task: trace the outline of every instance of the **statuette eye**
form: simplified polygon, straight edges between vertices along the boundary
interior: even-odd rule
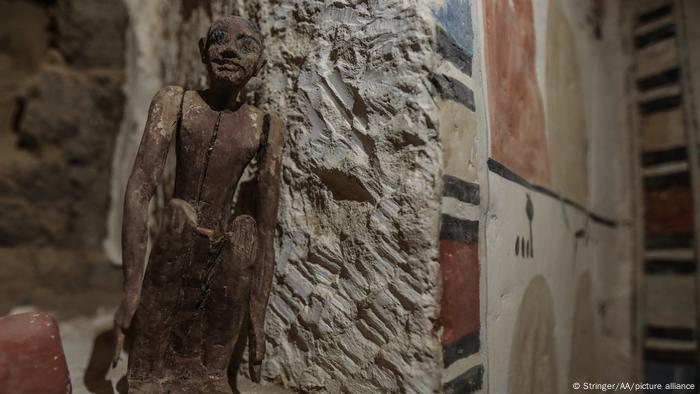
[[[227,32],[223,30],[219,29],[217,29],[210,33],[209,38],[209,44],[220,44],[225,42],[228,41],[229,36]]]
[[[244,53],[258,52],[259,47],[256,41],[252,38],[248,36],[243,36],[238,39],[238,43],[240,50]]]

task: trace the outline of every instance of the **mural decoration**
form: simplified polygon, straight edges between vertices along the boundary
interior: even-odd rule
[[[471,75],[473,51],[473,30],[470,11],[470,0],[447,0],[443,6],[436,10],[435,14],[438,24],[437,29],[437,34],[438,50],[444,57],[452,62],[459,68],[467,74]]]
[[[593,382],[597,381],[596,376],[596,355],[597,351],[596,346],[594,321],[595,321],[592,286],[590,273],[586,272],[581,275],[578,281],[576,293],[576,303],[573,320],[572,349],[570,356],[569,379],[569,388],[576,382]]]
[[[593,97],[614,91],[618,87],[605,86],[604,82],[613,79],[600,77],[596,68],[584,69],[588,62],[581,48],[597,56],[617,42],[608,40],[605,47],[595,42],[603,31],[604,1],[591,0],[583,2],[515,0],[483,0],[486,93],[488,102],[490,155],[487,160],[489,185],[486,236],[490,241],[485,247],[488,261],[485,315],[488,333],[489,368],[500,373],[489,373],[489,391],[517,393],[550,393],[567,392],[569,380],[595,376],[596,371],[590,368],[600,356],[594,346],[596,321],[605,319],[594,312],[591,282],[587,270],[598,269],[598,261],[607,261],[604,251],[617,247],[611,235],[623,234],[616,217],[608,217],[609,212],[593,212],[589,203],[589,158],[600,154],[602,140],[589,138],[591,127],[612,128],[616,124],[605,119],[589,122],[587,105]],[[594,178],[600,187],[608,187],[608,179]],[[619,148],[616,141],[605,141],[607,147]],[[623,158],[611,161],[611,165],[618,165]],[[594,21],[586,23],[589,11]]]
[[[508,392],[514,394],[553,394],[558,392],[557,355],[554,339],[554,314],[551,290],[542,276],[536,276],[530,283],[525,291],[519,311],[513,339],[508,378]]]
[[[543,104],[536,77],[535,50],[536,42],[533,21],[533,7],[530,0],[495,1],[491,0],[484,0],[485,49],[491,136],[491,157],[515,173],[538,185],[550,186],[550,178]]]
[[[603,39],[603,31],[602,26],[605,18],[606,12],[606,7],[605,0],[591,0],[590,5],[589,11],[585,19],[592,29],[593,37],[599,40]]]
[[[697,374],[697,354],[695,350],[696,321],[694,314],[685,313],[697,307],[695,281],[697,254],[693,247],[695,235],[693,194],[692,190],[686,125],[687,117],[682,84],[685,64],[682,60],[683,41],[676,38],[678,9],[674,8],[683,2],[662,0],[657,2],[635,2],[634,46],[637,65],[635,75],[638,101],[637,114],[640,126],[640,147],[641,177],[644,211],[644,284],[645,298],[642,307],[644,373],[646,382],[655,383],[675,382],[680,384],[695,383]]]
[[[526,193],[526,201],[525,212],[528,219],[529,227],[529,238],[522,236],[516,236],[515,251],[516,256],[528,258],[534,258],[534,244],[532,226],[532,222],[534,218],[534,207],[530,195]]]
[[[484,369],[480,356],[480,310],[479,214],[480,190],[478,183],[475,103],[472,78],[473,34],[470,0],[446,0],[434,11],[436,26],[438,49],[443,61],[439,63],[431,79],[434,88],[433,96],[440,113],[440,137],[443,142],[443,188],[440,247],[441,286],[442,290],[439,326],[442,330],[443,359],[444,363],[443,392],[448,393],[476,392],[482,388]]]

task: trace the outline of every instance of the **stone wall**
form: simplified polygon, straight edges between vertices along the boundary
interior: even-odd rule
[[[279,58],[271,57],[271,67],[300,63],[298,81],[287,72],[287,82],[295,89],[288,101],[297,113],[287,112],[289,134],[285,164],[278,287],[272,299],[271,337],[290,338],[277,344],[269,372],[299,385],[304,390],[323,388],[330,392],[340,391],[359,392],[386,391],[431,392],[439,387],[439,347],[432,330],[437,309],[437,253],[436,242],[440,161],[434,105],[427,87],[432,34],[416,1],[370,1],[366,3],[318,1],[298,4],[287,13],[260,18],[261,26],[272,35],[279,30]],[[305,45],[289,49],[284,43],[295,41]],[[285,7],[267,6],[279,12]],[[280,73],[272,81],[284,81]]]
[[[161,83],[201,88],[204,74],[195,45],[214,17],[234,13],[256,21],[266,36],[267,65],[260,80],[252,81],[247,96],[253,103],[280,114],[287,125],[282,191],[277,242],[277,266],[266,328],[269,344],[264,373],[267,380],[303,391],[352,392],[431,392],[439,390],[441,354],[435,326],[438,306],[437,253],[441,151],[438,140],[438,119],[429,81],[433,50],[432,13],[419,2],[411,0],[338,1],[318,0],[299,1],[255,0],[238,3],[230,1],[182,1],[164,4],[160,9],[145,10],[146,5],[131,3],[131,12],[152,12],[164,22],[151,39],[164,42],[157,53],[138,53],[161,67]],[[115,174],[127,175],[130,161],[115,161]],[[157,22],[143,18],[134,18],[136,32]],[[136,141],[139,132],[128,127],[122,133],[137,133],[122,140]],[[113,184],[113,194],[120,195],[123,179]],[[118,234],[118,219],[110,223],[111,234]],[[113,250],[119,238],[115,236],[107,239]],[[134,119],[145,118],[145,104],[141,116],[129,115]],[[142,35],[144,48],[150,40]],[[167,195],[170,185],[165,185],[163,195]]]
[[[101,243],[105,233],[105,213],[109,205],[110,164],[114,139],[122,117],[123,98],[121,87],[123,76],[124,32],[127,22],[125,9],[119,1],[69,0],[41,1],[16,0],[0,2],[0,237],[0,315],[19,305],[30,305],[52,310],[60,316],[93,312],[98,306],[113,304],[119,283],[119,272],[110,268],[102,251]]]

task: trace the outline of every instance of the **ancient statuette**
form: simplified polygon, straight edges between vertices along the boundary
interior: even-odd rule
[[[202,91],[186,91],[179,87],[167,87],[158,92],[152,102],[145,130],[126,191],[122,240],[125,295],[115,317],[115,363],[120,355],[126,329],[133,327],[134,341],[130,352],[127,375],[130,393],[231,393],[226,372],[235,375],[247,340],[249,351],[250,372],[254,381],[260,380],[260,367],[265,351],[264,321],[274,268],[273,234],[276,223],[284,127],[278,118],[249,105],[241,104],[237,97],[243,87],[263,66],[263,37],[254,25],[243,19],[231,17],[215,21],[199,43],[202,60],[208,71],[209,89]],[[144,272],[147,238],[148,206],[164,167],[172,138],[176,144],[176,176],[173,198],[167,205]],[[256,207],[255,217],[244,215],[232,218],[232,202],[236,186],[245,168],[256,156],[258,164]]]

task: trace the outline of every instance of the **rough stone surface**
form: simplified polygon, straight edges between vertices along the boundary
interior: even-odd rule
[[[17,305],[31,304],[54,310],[61,316],[93,310],[101,303],[111,303],[118,288],[119,276],[105,267],[101,245],[105,232],[105,212],[109,204],[110,163],[115,135],[122,117],[123,97],[121,90],[123,75],[123,27],[126,23],[124,12],[119,12],[121,1],[64,0],[49,2],[22,1],[0,2],[0,88],[0,206],[0,314]],[[100,41],[105,42],[103,52],[96,49]],[[97,19],[89,17],[110,11]]]
[[[270,38],[270,64],[276,69],[300,64],[298,81],[287,72],[288,83],[293,81],[287,113],[290,140],[284,176],[280,243],[276,290],[273,296],[268,330],[273,349],[267,371],[272,377],[307,391],[321,388],[331,392],[431,392],[438,386],[439,344],[431,334],[437,299],[437,189],[440,158],[435,116],[437,112],[427,90],[425,68],[431,49],[430,32],[418,13],[417,3],[408,1],[330,2],[315,1],[294,4],[261,4],[256,16]],[[266,76],[272,85],[267,97],[271,101],[286,86],[274,82],[285,80],[279,71]],[[287,48],[283,43],[298,41],[298,47]]]
[[[267,65],[260,81],[251,81],[248,97],[257,105],[273,110],[286,119],[287,129],[277,247],[277,268],[266,328],[269,343],[264,375],[267,379],[303,392],[432,392],[440,389],[440,346],[434,328],[437,311],[437,241],[439,210],[440,150],[437,133],[437,110],[427,87],[432,51],[431,13],[417,1],[401,0],[352,2],[313,0],[298,1],[256,0],[238,3],[222,0],[209,2],[178,1],[160,10],[165,24],[162,51],[163,83],[201,87],[205,70],[197,63],[196,42],[215,16],[233,13],[247,17],[259,24],[266,37]]]
[[[125,75],[123,90],[127,93],[125,98],[123,118],[116,137],[112,160],[112,175],[110,181],[110,205],[107,217],[107,233],[103,243],[105,252],[111,261],[119,264],[121,260],[121,248],[122,212],[124,204],[124,192],[127,180],[131,170],[145,125],[147,117],[147,110],[153,96],[162,86],[161,54],[165,45],[163,40],[153,39],[163,34],[163,6],[161,2],[134,0],[125,0],[129,21],[126,32]],[[162,187],[158,196],[161,207],[166,200],[162,195]]]
[[[57,46],[70,64],[80,67],[123,67],[125,47],[124,33],[127,25],[127,10],[123,0],[59,0],[56,6],[56,25],[58,32]]]

